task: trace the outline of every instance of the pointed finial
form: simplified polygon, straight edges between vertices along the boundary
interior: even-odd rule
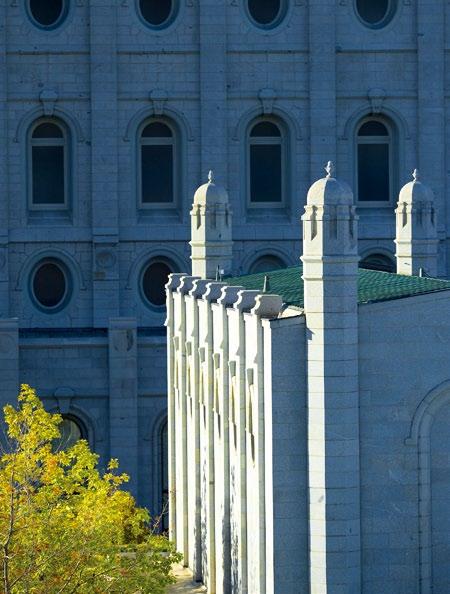
[[[327,172],[327,176],[325,177],[329,178],[333,177],[333,176],[335,169],[334,165],[332,161],[328,161],[327,166],[326,164],[325,171]]]
[[[263,293],[268,293],[270,290],[270,280],[268,275],[266,275],[264,276]]]
[[[212,170],[210,170],[208,174],[208,183],[213,183],[214,181],[214,174]]]
[[[419,175],[419,170],[416,168],[415,168],[412,174],[414,182],[415,181],[419,181],[420,176]]]

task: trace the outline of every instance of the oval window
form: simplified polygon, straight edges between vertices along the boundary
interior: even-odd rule
[[[45,28],[53,28],[60,24],[65,17],[67,12],[67,0],[28,0],[28,6],[30,15],[33,21],[39,26]]]
[[[142,276],[141,286],[143,294],[147,302],[152,306],[160,307],[165,305],[166,296],[165,293],[165,285],[167,284],[169,274],[174,271],[164,262],[151,262],[146,268]]]
[[[284,15],[285,11],[285,0],[247,0],[247,7],[249,15],[256,25],[264,28],[268,28],[276,26],[280,22]]]
[[[386,25],[392,18],[394,11],[394,0],[356,0],[356,8],[359,18],[368,26],[374,28],[380,28]]]
[[[175,0],[139,0],[139,12],[144,21],[149,25],[153,27],[160,28],[168,25],[173,20],[175,13]]]
[[[68,294],[68,280],[66,272],[61,265],[51,261],[46,261],[37,266],[32,277],[32,295],[34,299],[40,307],[45,309],[50,310],[62,307],[67,300]]]

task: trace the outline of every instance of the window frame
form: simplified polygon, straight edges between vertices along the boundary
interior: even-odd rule
[[[69,178],[70,174],[70,160],[69,156],[70,146],[70,136],[67,127],[58,120],[51,118],[39,118],[30,126],[27,139],[27,206],[29,211],[67,211],[69,207],[70,182]],[[64,188],[64,199],[63,203],[52,204],[52,203],[35,204],[33,201],[33,146],[63,146]],[[62,134],[62,139],[56,138],[47,138],[33,139],[33,133],[40,125],[48,123],[58,127]]]
[[[280,26],[286,18],[287,16],[289,5],[288,0],[280,0],[280,8],[277,15],[275,19],[269,23],[266,24],[260,23],[252,16],[249,6],[249,0],[244,0],[244,10],[248,20],[254,27],[261,31],[270,31]]]
[[[395,191],[396,185],[394,177],[395,169],[394,157],[398,163],[397,149],[395,139],[395,135],[393,127],[386,119],[369,115],[358,121],[355,131],[354,146],[354,185],[356,198],[355,202],[358,207],[367,208],[391,208],[395,202]],[[388,164],[389,170],[389,199],[385,201],[360,201],[359,196],[359,145],[363,144],[387,144],[389,152]],[[359,136],[359,131],[364,124],[369,122],[379,122],[385,127],[388,133],[387,136]]]
[[[26,0],[25,7],[26,13],[31,23],[37,28],[43,31],[52,31],[60,27],[66,20],[68,16],[71,6],[70,0],[62,0],[62,8],[61,13],[59,17],[53,24],[49,25],[44,25],[40,23],[33,15],[30,4],[32,0]]]
[[[288,167],[288,157],[289,153],[288,140],[288,135],[283,123],[276,118],[261,116],[252,120],[247,128],[245,143],[246,143],[245,150],[246,157],[245,161],[246,191],[246,205],[248,210],[253,211],[261,209],[274,209],[278,210],[285,209],[287,205],[288,181],[289,172]],[[251,145],[281,145],[280,157],[281,161],[280,165],[281,171],[281,200],[268,202],[251,202]],[[269,122],[276,126],[280,133],[280,137],[252,137],[251,132],[258,124],[264,122]]]
[[[164,31],[171,27],[178,17],[180,12],[180,4],[179,0],[171,0],[172,4],[172,8],[169,17],[159,25],[152,24],[152,23],[146,20],[142,13],[140,6],[140,0],[135,0],[135,7],[136,13],[138,17],[141,22],[146,28],[157,32],[160,31]]]
[[[374,30],[380,30],[385,28],[392,22],[398,11],[398,0],[388,0],[388,8],[383,18],[379,21],[375,23],[371,23],[365,20],[361,15],[358,8],[358,0],[353,0],[353,6],[356,17],[361,24],[365,27]]]
[[[30,299],[35,309],[42,313],[50,315],[56,314],[67,308],[73,297],[74,291],[74,284],[72,274],[70,268],[61,260],[50,256],[41,258],[33,265],[29,273],[28,284],[28,290]],[[52,264],[58,267],[64,276],[65,284],[65,290],[64,295],[57,305],[50,307],[48,307],[42,304],[35,294],[34,287],[34,279],[38,270],[45,264]]]
[[[181,164],[180,151],[180,140],[178,131],[173,123],[165,118],[152,117],[147,119],[139,126],[137,136],[137,157],[136,161],[137,173],[136,177],[137,187],[137,206],[139,211],[150,211],[173,210],[178,208],[180,187],[181,187],[179,173]],[[142,198],[142,146],[172,146],[172,174],[173,198],[171,202],[159,202],[145,203]],[[171,138],[165,137],[152,137],[146,138],[144,142],[142,134],[145,128],[149,125],[159,123],[166,125],[170,130],[172,134]]]

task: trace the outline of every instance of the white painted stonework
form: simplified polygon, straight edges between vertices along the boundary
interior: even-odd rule
[[[358,223],[351,187],[335,178],[332,164],[327,165],[327,176],[314,184],[308,193],[303,221],[303,256],[304,308],[284,307],[281,296],[212,280],[173,275],[167,286],[168,320],[170,485],[171,498],[170,533],[198,580],[206,584],[209,594],[381,594],[447,594],[450,590],[450,526],[447,515],[450,498],[450,442],[448,438],[450,413],[450,290],[358,304]],[[416,232],[430,246],[435,246],[435,226],[429,217],[424,225],[398,226],[399,267],[407,252],[413,265],[417,254]],[[415,210],[418,191],[428,217],[432,208],[432,194],[418,184],[417,178],[401,192],[399,200],[408,215]],[[429,270],[435,265],[438,253],[430,248],[426,253]],[[399,271],[411,275],[414,267]]]

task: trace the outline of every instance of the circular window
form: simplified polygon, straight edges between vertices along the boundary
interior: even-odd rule
[[[57,451],[65,450],[71,447],[78,441],[84,438],[84,432],[79,424],[70,417],[64,417],[59,425],[60,437],[54,440],[53,449]]]
[[[31,277],[31,293],[34,300],[39,307],[47,311],[58,311],[66,305],[69,297],[69,279],[67,269],[62,263],[50,260],[38,263]]]
[[[388,24],[394,15],[396,0],[355,0],[356,11],[359,17],[366,26],[377,29],[377,28],[381,28]]]
[[[285,268],[286,266],[282,260],[278,256],[272,255],[266,255],[257,259],[251,266],[250,270],[250,274],[262,273]]]
[[[54,28],[61,24],[61,22],[66,18],[68,7],[68,0],[28,0],[28,11],[31,18],[38,27],[49,29]]]
[[[250,18],[258,27],[265,28],[272,28],[278,25],[285,16],[286,8],[286,0],[246,0],[247,10]]]
[[[395,272],[395,265],[392,259],[387,256],[383,254],[370,254],[360,261],[359,267],[365,269],[382,271],[391,273]]]
[[[164,306],[166,301],[165,286],[167,284],[169,274],[173,272],[173,270],[167,263],[160,261],[156,261],[150,263],[143,271],[141,282],[141,290],[146,301],[150,306],[157,307]]]
[[[146,24],[154,28],[162,28],[168,26],[174,19],[176,15],[176,0],[138,0],[139,13]]]

